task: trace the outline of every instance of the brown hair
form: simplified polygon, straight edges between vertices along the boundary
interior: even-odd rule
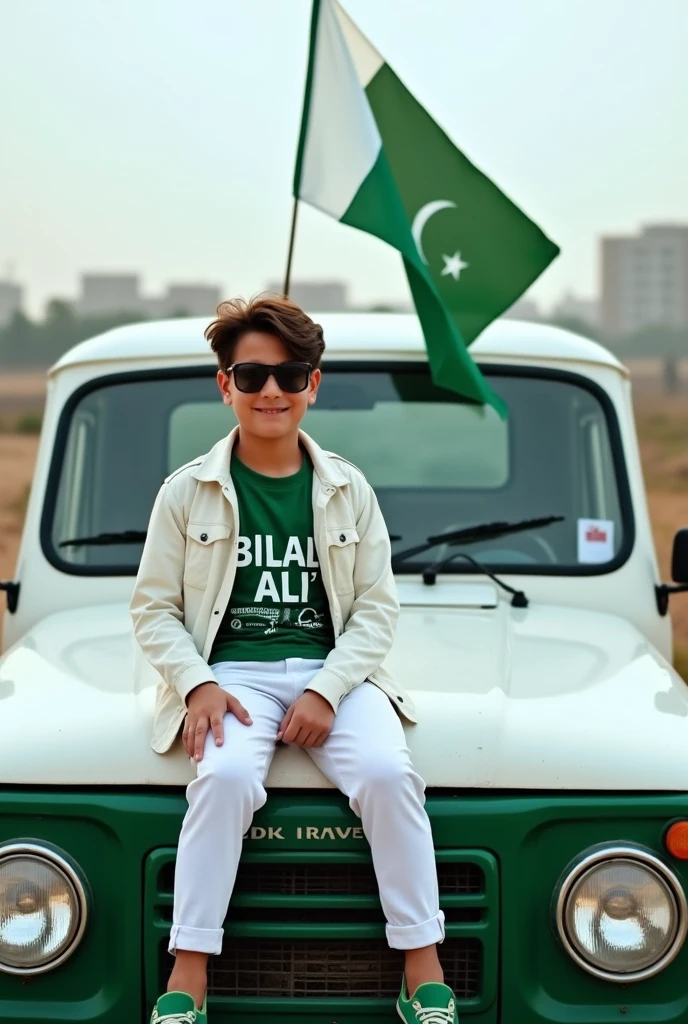
[[[292,359],[310,363],[314,369],[319,366],[325,346],[322,327],[316,323],[296,304],[289,299],[276,296],[258,296],[249,300],[237,298],[222,302],[217,309],[217,318],[206,328],[205,335],[217,357],[219,368],[223,371],[232,364],[234,350],[241,337],[252,330],[279,337]]]

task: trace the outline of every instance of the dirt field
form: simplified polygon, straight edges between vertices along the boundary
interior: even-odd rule
[[[0,370],[0,428],[9,426],[11,422],[19,416],[40,413],[43,407],[45,392],[45,375],[41,373],[11,372]]]
[[[23,519],[23,515],[32,475],[37,447],[37,438],[33,436],[25,436],[9,434],[0,434],[0,579],[12,579],[13,575]]]
[[[663,578],[669,581],[672,540],[677,528],[688,525],[688,394],[671,398],[660,397],[655,388],[646,385],[652,374],[646,370],[642,386],[637,389],[636,412],[649,505]],[[31,480],[37,447],[37,436],[3,432],[27,415],[40,411],[44,390],[43,377],[35,374],[12,375],[0,373],[0,579],[12,578],[14,570],[24,510]],[[672,598],[671,607],[677,645],[677,663],[688,677],[688,594]]]

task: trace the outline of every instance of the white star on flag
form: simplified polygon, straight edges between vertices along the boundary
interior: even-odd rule
[[[461,254],[457,251],[454,255],[450,257],[442,253],[442,257],[445,262],[445,266],[441,272],[441,276],[451,274],[454,280],[458,280],[462,270],[470,266],[461,259]]]

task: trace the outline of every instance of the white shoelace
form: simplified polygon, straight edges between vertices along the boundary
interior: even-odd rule
[[[454,1024],[454,1013],[455,1005],[452,999],[446,1008],[438,1007],[423,1007],[420,1002],[416,1000],[411,1004],[416,1014],[419,1024]]]
[[[197,1017],[195,1011],[189,1011],[182,1013],[171,1013],[160,1016],[155,1006],[151,1019],[151,1024],[196,1024]]]

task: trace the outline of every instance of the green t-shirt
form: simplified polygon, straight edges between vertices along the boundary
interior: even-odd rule
[[[293,657],[325,659],[334,646],[334,635],[328,600],[323,584],[314,540],[312,496],[313,466],[306,452],[299,472],[288,477],[276,478],[257,473],[232,456],[231,472],[238,500],[240,534],[239,538],[237,571],[231,596],[211,652],[210,664],[226,661],[277,661]]]

